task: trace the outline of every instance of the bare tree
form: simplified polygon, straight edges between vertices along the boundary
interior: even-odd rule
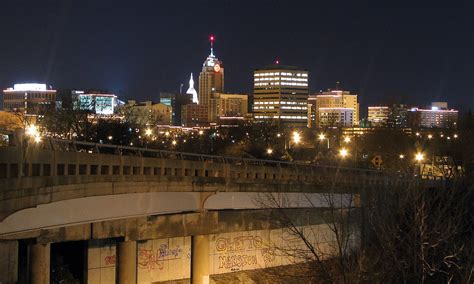
[[[474,188],[470,184],[461,182],[440,184],[436,187],[426,188],[421,180],[406,181],[392,179],[392,186],[372,186],[361,189],[360,202],[353,202],[359,198],[353,194],[341,195],[332,190],[328,193],[318,195],[321,201],[315,202],[314,194],[304,194],[304,200],[298,204],[291,195],[282,193],[262,194],[258,201],[262,207],[273,208],[272,213],[268,218],[284,227],[287,232],[299,240],[298,245],[280,244],[270,244],[274,252],[295,260],[296,265],[291,269],[282,269],[275,272],[278,277],[285,273],[290,277],[305,277],[310,281],[330,283],[392,282],[449,283],[471,283],[473,279],[474,249],[474,218],[471,213],[474,208]],[[328,239],[321,238],[319,232],[310,226],[311,222],[319,213],[330,232],[331,240],[328,248]],[[295,216],[292,212],[297,205],[308,208],[307,215]]]

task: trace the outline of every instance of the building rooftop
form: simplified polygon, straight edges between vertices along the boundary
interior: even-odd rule
[[[271,64],[273,65],[268,65],[261,68],[255,69],[255,71],[266,70],[294,70],[305,71],[309,71],[306,69],[295,66],[278,64]]]

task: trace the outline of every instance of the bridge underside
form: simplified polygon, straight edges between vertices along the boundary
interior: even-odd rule
[[[1,255],[0,264],[10,263],[5,266],[9,270],[1,280],[7,283],[16,277],[22,269],[18,264],[18,244],[17,239],[28,243],[29,251],[37,251],[36,255],[30,253],[28,263],[32,264],[39,263],[47,266],[49,271],[51,245],[59,242],[84,241],[88,244],[86,252],[88,260],[87,275],[88,283],[115,283],[121,271],[121,266],[135,266],[133,274],[138,283],[152,283],[171,280],[190,281],[193,273],[203,278],[212,280],[214,276],[239,271],[251,270],[291,264],[290,260],[285,260],[269,253],[271,243],[284,239],[289,240],[290,236],[282,231],[286,226],[278,217],[283,213],[291,218],[297,226],[308,226],[324,235],[328,238],[327,224],[331,218],[328,208],[294,208],[288,209],[222,210],[136,217],[116,220],[112,220],[48,229],[33,230],[4,237],[0,244]],[[138,263],[128,263],[132,258],[127,252],[135,253]],[[127,256],[126,264],[120,262],[120,255]],[[122,279],[130,276],[125,273]],[[206,263],[206,267],[202,268],[202,263]]]

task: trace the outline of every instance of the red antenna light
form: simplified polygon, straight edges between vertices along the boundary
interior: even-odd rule
[[[210,41],[212,42],[216,39],[215,38],[212,34],[210,37]]]
[[[275,62],[275,64],[279,64],[281,62],[277,59]]]

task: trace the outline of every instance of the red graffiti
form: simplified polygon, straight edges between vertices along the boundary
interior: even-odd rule
[[[106,265],[115,265],[116,263],[116,255],[112,255],[110,256],[106,256],[104,259]]]

